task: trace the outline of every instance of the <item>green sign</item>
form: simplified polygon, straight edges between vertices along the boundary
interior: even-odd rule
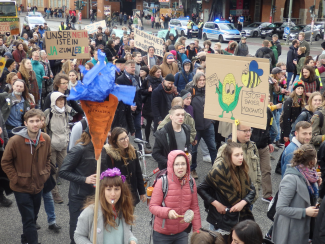
[[[10,22],[19,21],[19,18],[0,18],[0,22]]]

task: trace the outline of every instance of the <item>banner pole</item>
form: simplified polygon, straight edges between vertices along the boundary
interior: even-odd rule
[[[233,142],[237,142],[237,127],[236,123],[233,123],[232,126],[232,140]]]
[[[93,234],[93,242],[91,243],[96,244],[97,242],[97,222],[98,216],[99,198],[99,190],[100,180],[101,162],[101,153],[97,161],[97,165],[96,180],[95,200],[94,214],[94,218],[93,223],[94,223]]]

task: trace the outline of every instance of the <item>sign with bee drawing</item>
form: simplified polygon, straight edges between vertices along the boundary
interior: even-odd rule
[[[256,128],[265,129],[267,121],[267,111],[269,92],[269,84],[268,80],[270,69],[269,60],[260,58],[250,57],[244,57],[223,55],[207,54],[206,63],[206,97],[204,114],[205,118],[233,123],[237,120],[242,124]]]

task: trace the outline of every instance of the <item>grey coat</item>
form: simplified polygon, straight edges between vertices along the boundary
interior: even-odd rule
[[[80,214],[74,236],[74,241],[75,239],[76,244],[92,244],[93,238],[93,229],[94,209],[94,205],[90,205]],[[103,214],[100,206],[98,209],[97,232],[97,243],[95,244],[103,244],[104,239],[104,223]],[[124,244],[129,244],[130,241],[133,240],[137,243],[137,240],[133,235],[130,229],[130,227],[124,220],[124,218],[122,218],[124,232],[123,230],[124,236]]]
[[[2,134],[1,132],[0,137],[4,142],[4,144],[0,145],[0,151],[4,151],[4,147],[7,143],[9,139],[8,138],[7,130],[6,129],[4,119],[3,119],[1,111],[0,112],[0,127],[2,130]]]
[[[288,166],[285,175],[280,184],[277,204],[273,230],[272,241],[277,244],[307,244],[309,238],[311,217],[306,215],[306,208],[310,207],[310,197],[305,179],[295,168]]]

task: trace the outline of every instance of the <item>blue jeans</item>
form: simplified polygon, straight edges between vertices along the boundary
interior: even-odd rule
[[[213,164],[216,158],[217,153],[215,139],[215,133],[213,124],[211,123],[209,127],[207,129],[203,130],[197,130],[197,136],[196,134],[197,142],[197,143],[194,147],[193,145],[192,154],[192,160],[191,171],[195,170],[197,166],[197,149],[200,142],[200,140],[202,137],[207,145],[210,155],[212,163]]]
[[[299,76],[301,75],[297,74],[294,80],[295,81],[299,80]]]
[[[51,191],[50,192],[43,194],[44,206],[46,213],[48,217],[48,224],[51,225],[55,223],[56,223],[56,217],[54,209],[54,203]]]
[[[287,72],[287,87],[289,88],[290,83],[291,85],[291,80],[294,74],[293,72]]]
[[[174,235],[167,235],[159,233],[160,232],[153,231],[153,243],[156,244],[176,244],[187,244],[188,242],[188,233],[184,232],[185,231],[176,234]]]
[[[71,22],[71,27],[74,28],[75,28],[75,23]]]
[[[142,140],[141,122],[141,112],[137,113],[139,114],[134,115],[134,114],[132,115],[134,123],[135,129],[135,138],[141,139]],[[138,144],[139,150],[142,150],[142,145],[140,144]]]
[[[273,143],[276,138],[278,134],[277,125],[275,119],[275,117],[273,117],[273,121],[272,125],[270,129],[270,138],[272,142]]]
[[[276,120],[277,130],[278,132],[276,137],[276,141],[280,140],[281,131],[280,124],[280,117],[282,113],[283,108],[276,110],[277,112]]]
[[[22,218],[23,230],[23,234],[26,238],[26,242],[30,244],[38,244],[38,235],[36,227],[36,222],[38,213],[41,205],[41,201],[42,191],[37,194],[30,194],[26,193],[14,192],[14,193],[19,211]]]

